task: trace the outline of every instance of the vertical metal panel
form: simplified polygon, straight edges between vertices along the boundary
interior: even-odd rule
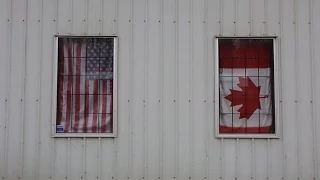
[[[320,8],[320,1],[312,1],[312,13],[311,15],[312,19],[311,23],[312,31],[311,36],[313,41],[311,41],[312,43],[312,58],[313,62],[312,71],[314,76],[313,77],[313,82],[312,84],[314,88],[314,90],[319,89],[320,85],[319,81],[316,80],[316,78],[319,74],[318,75],[319,71],[316,70],[320,65],[318,60],[316,59],[320,59],[320,51],[316,50],[320,48],[320,34],[315,32],[317,32],[320,30],[320,21],[315,17],[319,17],[320,13],[317,9]],[[320,148],[318,146],[320,143],[320,135],[318,130],[320,127],[320,123],[316,120],[319,116],[319,111],[316,109],[319,107],[320,99],[319,93],[314,92],[313,100],[314,100],[314,123],[313,122],[314,128],[314,134],[315,138],[314,145],[315,151],[315,155],[314,159],[316,167],[315,165],[316,170],[320,169],[319,168],[320,156],[319,157],[320,152]],[[319,179],[320,177],[320,173],[317,171],[315,173],[316,177],[314,178]]]
[[[0,68],[0,86],[3,88],[0,88],[0,125],[0,170],[1,168],[0,174],[0,178],[6,178],[7,164],[7,126],[8,122],[7,115],[7,99],[8,93],[9,74],[10,56],[9,51],[10,35],[11,31],[10,30],[11,21],[10,14],[11,9],[10,5],[10,1],[0,1],[0,20],[2,23],[0,26],[0,34],[2,35],[0,43],[0,58],[4,64]]]
[[[129,40],[130,36],[130,5],[129,1],[124,0],[120,0],[118,3],[118,29],[119,43],[119,47],[122,51],[122,53],[119,53],[119,62],[118,67],[120,72],[118,76],[118,95],[118,107],[122,109],[122,112],[118,114],[118,133],[119,135],[117,139],[117,149],[116,170],[115,179],[125,179],[128,177],[129,173],[128,165],[129,161],[129,153],[131,153],[129,150],[129,137],[130,135],[128,123],[129,115],[129,106],[130,102],[129,95],[129,78],[132,74],[129,74],[130,64],[130,58],[129,54],[130,48]]]
[[[164,12],[163,7],[163,0],[161,0],[160,3],[159,9],[160,15],[159,13],[160,19],[159,17],[160,27],[160,46],[159,44],[160,50],[159,48],[160,57],[159,55],[160,60],[159,62],[160,64],[159,69],[160,67],[159,76],[159,88],[160,86],[159,99],[160,104],[159,111],[159,118],[160,116],[159,123],[159,128],[160,126],[159,135],[159,141],[160,145],[159,150],[159,164],[158,179],[163,179],[163,166],[164,162],[163,158],[164,152],[164,143],[163,139],[164,133],[164,125],[163,121],[164,119],[163,115],[164,113],[163,109],[165,101],[164,102],[163,93],[164,89],[163,84],[163,77],[164,71],[163,66],[164,68],[163,61],[163,15]]]
[[[296,86],[295,81],[286,80],[296,76],[295,65],[294,61],[295,57],[294,54],[295,50],[294,46],[295,42],[294,41],[295,35],[293,30],[295,26],[294,25],[294,1],[288,1],[283,4],[283,17],[282,21],[283,25],[282,34],[282,53],[282,62],[281,66],[282,74],[282,79],[283,87],[282,85],[283,106],[284,108],[282,113],[284,114],[282,119],[283,123],[283,137],[285,145],[285,167],[284,172],[286,179],[292,179],[298,177],[298,163],[297,159],[298,155],[297,144],[297,133],[296,114],[291,112],[297,112],[296,105],[297,101],[296,96]]]
[[[103,35],[114,35],[115,29],[114,23],[117,21],[115,21],[116,16],[115,12],[117,12],[117,5],[116,7],[117,1],[113,0],[101,0],[102,2],[102,7],[101,12],[102,10],[102,15],[101,19],[102,25],[103,31],[102,29]]]
[[[147,69],[148,65],[148,54],[149,56],[148,51],[149,49],[148,44],[149,30],[148,32],[149,14],[149,0],[145,0],[145,18],[144,16],[145,22],[145,30],[144,28],[145,33],[144,40],[144,44],[145,52],[143,57],[144,59],[144,67],[146,68],[144,71],[144,85],[143,89],[144,95],[144,102],[143,121],[144,121],[143,128],[144,137],[143,140],[143,154],[144,152],[143,161],[144,164],[143,169],[143,179],[148,179],[148,127],[147,129],[148,125],[148,93],[148,73],[149,73]]]
[[[169,0],[163,0],[163,7],[164,11],[162,20],[163,24],[163,72],[163,104],[164,102],[163,111],[163,129],[165,133],[163,134],[164,144],[163,151],[164,155],[163,170],[163,179],[169,180],[170,179],[172,180],[175,175],[175,138],[175,113],[174,109],[176,101],[175,100],[175,63],[175,28],[176,24],[175,13],[175,1]]]
[[[161,137],[159,137],[161,130],[159,126],[160,118],[160,109],[161,105],[160,94],[160,81],[159,83],[160,75],[160,65],[161,67],[160,58],[160,31],[161,25],[160,9],[159,7],[161,6],[160,1],[148,1],[149,10],[148,27],[148,46],[149,44],[148,53],[148,90],[148,137],[147,141],[148,145],[147,152],[148,150],[148,171],[147,173],[148,179],[155,179],[159,177],[160,149],[161,146],[159,141]]]
[[[179,149],[179,143],[178,138],[179,131],[178,127],[179,125],[178,116],[179,118],[178,112],[179,104],[180,104],[178,95],[179,87],[178,82],[179,84],[179,79],[178,72],[179,74],[178,60],[179,56],[178,52],[179,46],[179,39],[178,34],[179,28],[178,23],[180,22],[178,18],[179,8],[179,1],[177,0],[175,0],[175,26],[175,54],[174,52],[175,58],[175,62],[174,85],[174,100],[175,104],[174,109],[174,132],[175,130],[174,137],[174,174],[173,178],[175,179],[175,178],[179,179],[178,169],[179,169],[178,157]]]
[[[251,141],[249,140],[241,140],[241,145],[238,150],[239,158],[238,156],[239,166],[240,166],[238,172],[239,170],[239,179],[251,179],[252,171],[253,171],[252,166],[252,161],[250,160],[251,154],[252,156]]]
[[[80,166],[84,163],[82,157],[82,145],[83,141],[80,137],[80,139],[71,139],[70,146],[70,152],[69,157],[68,157],[70,161],[69,166],[69,174],[68,179],[81,179],[82,173],[82,166]]]
[[[268,147],[267,140],[264,139],[264,140],[255,141],[255,153],[253,154],[255,162],[255,169],[256,179],[267,179],[268,175],[267,172],[268,174]]]
[[[206,173],[206,130],[206,120],[205,116],[206,110],[206,71],[203,69],[206,69],[206,36],[206,11],[203,9],[206,8],[206,0],[193,0],[192,15],[192,42],[192,52],[193,50],[191,66],[192,70],[191,76],[192,80],[190,85],[192,90],[191,95],[191,104],[192,102],[191,110],[192,110],[191,123],[192,133],[190,133],[191,139],[192,140],[190,145],[192,146],[191,150],[192,162],[191,160],[192,168],[192,173],[191,175],[192,179],[200,179],[204,180],[208,176]]]
[[[56,1],[43,1],[42,32],[42,45],[43,43],[41,57],[42,62],[41,67],[41,90],[40,105],[41,109],[40,112],[41,122],[39,132],[40,136],[39,153],[39,174],[38,179],[49,180],[52,175],[52,165],[53,159],[50,159],[54,153],[52,145],[53,139],[50,138],[51,132],[51,123],[49,119],[51,119],[51,99],[52,95],[51,91],[53,87],[52,86],[52,75],[50,74],[45,75],[45,72],[52,72],[52,66],[53,58],[49,55],[53,55],[53,40],[52,36],[55,34],[56,28]]]
[[[236,153],[237,155],[236,148],[236,140],[230,139],[224,139],[223,142],[223,150],[224,152],[222,157],[223,159],[223,172],[222,177],[223,180],[234,179],[236,178]]]
[[[279,36],[280,24],[279,17],[280,19],[280,9],[281,11],[279,4],[280,4],[279,1],[267,1],[267,5],[266,3],[267,9],[267,23],[266,21],[267,28],[267,32],[266,30],[267,35]]]
[[[283,1],[251,0],[177,1],[131,0],[80,0],[54,1],[28,0],[19,2],[1,1],[0,58],[8,63],[0,67],[0,84],[5,87],[0,90],[0,113],[2,117],[0,121],[0,179],[102,179],[282,179],[306,179],[319,178],[318,168],[319,156],[319,125],[317,121],[320,96],[316,93],[320,86],[316,78],[319,58],[320,37],[317,33],[320,29],[320,22],[315,18],[319,16],[320,1],[309,1],[289,0]],[[54,139],[50,137],[51,121],[52,73],[53,35],[58,33],[77,35],[119,35],[119,112],[118,137],[113,139],[95,138],[86,138],[80,139],[64,138]],[[219,34],[231,36],[236,35],[279,35],[280,64],[282,87],[281,91],[282,135],[281,139],[214,139],[213,88],[219,83],[214,81],[214,46],[212,38]]]
[[[295,113],[296,117],[296,131],[297,139],[296,137],[297,144],[296,142],[297,156],[297,177],[301,179],[301,149],[300,145],[301,143],[300,124],[301,112],[301,105],[302,99],[301,101],[300,93],[301,91],[299,87],[300,81],[299,74],[300,76],[299,57],[299,53],[298,49],[299,43],[299,38],[297,37],[299,32],[298,26],[299,24],[298,13],[299,5],[296,0],[294,0],[293,5],[294,3],[293,11],[294,9],[294,23],[293,21],[294,27],[294,55],[295,75],[295,84],[296,90],[295,95],[296,101],[295,105],[296,109]]]
[[[237,19],[236,25],[237,27],[237,34],[235,35],[244,36],[248,36],[250,32],[250,4],[249,6],[250,0],[244,0],[240,2],[237,0],[237,15],[236,13]]]
[[[236,15],[235,14],[236,12],[234,11],[236,7],[236,3],[235,0],[222,0],[221,3],[221,8],[220,6],[222,13],[221,22],[222,26],[221,30],[222,30],[221,34],[225,36],[231,36],[235,35],[235,24],[236,18],[235,20]]]
[[[214,127],[214,120],[215,115],[213,109],[214,111],[214,90],[215,86],[218,82],[214,82],[214,65],[216,60],[215,58],[214,51],[215,47],[213,43],[213,36],[216,35],[222,34],[222,11],[223,13],[222,6],[222,0],[212,1],[208,0],[208,5],[206,9],[207,13],[207,24],[206,45],[207,57],[205,65],[206,65],[205,71],[206,75],[206,87],[205,85],[206,93],[206,98],[207,102],[206,111],[206,127],[205,131],[207,131],[206,135],[207,147],[206,151],[207,155],[208,162],[207,166],[209,172],[208,179],[220,179],[223,175],[223,158],[222,160],[223,150],[222,144],[223,140],[215,139],[215,132],[213,131]]]
[[[115,154],[112,147],[114,146],[114,144],[112,140],[109,140],[101,139],[101,154],[100,158],[101,164],[101,177],[98,179],[103,179],[112,180],[112,178],[114,175],[113,169],[114,159]]]
[[[38,75],[38,85],[37,87],[39,91],[38,90],[37,99],[37,120],[36,125],[37,129],[35,131],[37,135],[36,144],[36,148],[35,173],[35,177],[34,179],[38,180],[40,175],[39,171],[40,167],[40,148],[41,140],[40,142],[41,136],[41,129],[40,131],[41,125],[41,105],[42,85],[41,86],[42,79],[42,66],[43,62],[42,58],[43,54],[43,48],[42,44],[43,40],[43,16],[44,14],[43,9],[44,5],[43,4],[43,0],[39,0],[38,3],[39,3],[38,12],[39,10],[38,16],[39,36],[39,42],[38,46],[41,51],[40,53],[36,53],[39,61],[39,67],[37,77]]]
[[[99,35],[101,27],[101,7],[100,0],[89,0],[88,3],[88,15],[87,19],[88,27],[88,31],[87,33],[91,35]]]
[[[78,35],[83,35],[87,33],[86,22],[86,5],[87,1],[85,0],[73,0],[73,6],[72,23],[73,27],[72,28],[73,32],[71,33]]]
[[[134,56],[135,52],[133,52],[133,45],[134,41],[133,32],[134,34],[133,24],[134,20],[135,20],[133,15],[134,11],[134,5],[133,0],[129,0],[130,7],[130,11],[129,24],[130,24],[129,29],[129,37],[128,41],[129,47],[129,59],[128,57],[129,63],[129,77],[130,75],[129,82],[129,89],[128,87],[129,93],[128,91],[129,97],[129,110],[128,126],[129,126],[128,130],[129,134],[128,140],[128,175],[128,179],[133,176],[132,165],[132,145],[133,147],[132,139],[133,133],[132,128],[134,121],[133,114],[132,116],[133,112],[134,104],[133,106],[134,101],[133,90],[135,80],[134,77],[134,59],[133,54]]]
[[[39,49],[41,49],[40,43],[41,41],[41,35],[39,16],[41,10],[39,0],[28,0],[27,9],[27,18],[26,41],[28,45],[26,48],[26,62],[25,91],[26,95],[25,102],[25,112],[24,116],[25,132],[23,137],[25,142],[23,158],[24,158],[23,169],[23,175],[24,179],[34,179],[36,175],[37,158],[38,135],[38,131],[39,127],[38,125],[39,119],[38,115],[39,111],[38,104],[39,100],[39,96],[41,89],[39,84],[40,82],[39,78],[41,66],[39,54]]]
[[[11,53],[11,57],[10,61],[11,65],[10,78],[10,93],[8,101],[10,101],[9,105],[8,134],[8,155],[7,153],[8,174],[7,179],[15,179],[20,177],[22,172],[23,146],[23,123],[24,91],[25,59],[25,32],[26,14],[25,5],[26,1],[18,2],[12,1],[12,35],[9,52]]]
[[[66,178],[68,174],[68,138],[64,138],[62,139],[58,139],[54,141],[54,152],[53,156],[54,160],[53,159],[54,165],[53,169],[54,171],[54,179],[66,179]]]
[[[194,40],[193,35],[194,29],[193,24],[195,24],[193,16],[193,0],[189,0],[189,44],[188,42],[189,48],[189,89],[189,114],[189,119],[190,117],[189,126],[189,155],[190,159],[189,166],[189,170],[188,174],[189,178],[194,177],[194,163],[193,165],[194,159],[194,153],[193,155],[194,147],[194,100],[194,96],[193,91],[194,93],[194,88],[193,84],[194,84],[193,70],[194,66],[193,67],[194,57]]]
[[[191,60],[190,53],[190,30],[189,26],[190,20],[190,5],[189,1],[179,1],[178,12],[178,32],[177,36],[179,44],[177,53],[178,55],[178,68],[178,89],[177,93],[179,103],[177,108],[178,118],[177,120],[179,125],[178,127],[178,150],[179,148],[177,159],[178,157],[178,164],[179,168],[177,173],[179,179],[188,179],[190,174],[190,167],[189,165],[191,161],[190,152],[190,133],[190,120],[191,122],[189,102],[190,98],[190,64]]]
[[[71,26],[72,12],[73,14],[72,8],[73,10],[72,4],[72,0],[57,0],[58,5],[57,10],[58,15],[57,20],[58,35],[59,34],[70,34],[73,27]]]
[[[138,0],[133,5],[133,17],[132,21],[133,27],[133,45],[132,49],[134,53],[132,55],[132,66],[133,70],[132,75],[132,95],[130,99],[132,104],[132,112],[131,116],[132,118],[131,123],[132,129],[131,133],[132,143],[132,153],[131,151],[132,159],[132,167],[131,171],[133,179],[142,179],[144,175],[144,161],[141,160],[144,158],[144,131],[142,131],[144,124],[144,109],[145,105],[144,94],[144,78],[145,74],[144,71],[148,69],[145,66],[145,59],[143,58],[145,53],[145,0]]]
[[[253,0],[251,1],[252,11],[252,20],[251,22],[253,29],[252,28],[253,31],[251,35],[256,36],[261,36],[265,35],[265,11],[264,0]]]
[[[319,174],[318,169],[319,165],[318,156],[318,144],[317,137],[318,139],[317,126],[317,119],[316,121],[317,115],[317,94],[315,89],[316,85],[317,85],[315,81],[316,77],[315,64],[316,66],[315,59],[315,42],[317,42],[317,40],[315,34],[316,27],[319,27],[315,21],[314,11],[315,6],[320,4],[318,4],[311,0],[309,2],[310,13],[309,11],[310,23],[310,56],[311,60],[310,62],[311,70],[310,68],[311,90],[312,110],[312,123],[313,129],[312,127],[313,137],[313,158],[314,170],[313,179],[315,179],[319,178]]]
[[[86,164],[85,179],[89,180],[92,179],[99,179],[98,176],[98,170],[99,166],[98,162],[99,146],[99,139],[97,138],[95,139],[88,139],[85,146],[86,150],[85,152],[86,152],[85,156],[86,160],[85,159]]]
[[[204,173],[205,179],[210,179],[211,176],[209,171],[210,167],[209,155],[208,151],[209,147],[209,142],[208,117],[208,106],[209,102],[208,97],[208,53],[208,41],[209,43],[208,34],[208,29],[209,25],[208,14],[209,14],[208,9],[209,4],[208,0],[205,0],[204,3],[204,24],[205,22],[204,29],[204,39],[205,37],[203,44],[204,42],[204,72],[203,70],[204,76],[205,87],[204,90],[204,106],[205,104],[204,111],[204,128],[203,130],[205,142],[205,151],[204,149],[205,156],[205,160],[204,164],[205,174]]]
[[[312,152],[313,145],[312,122],[312,118],[311,114],[312,112],[311,85],[311,81],[310,73],[306,73],[311,70],[310,43],[310,35],[309,30],[310,26],[309,7],[309,2],[296,1],[297,7],[297,17],[296,15],[297,20],[296,24],[297,32],[297,47],[296,51],[300,53],[297,54],[297,65],[299,68],[298,81],[297,88],[299,88],[299,110],[300,116],[296,117],[299,119],[299,142],[298,146],[300,154],[300,167],[299,167],[301,179],[313,179],[313,150]],[[308,88],[302,88],[304,87],[310,87]]]

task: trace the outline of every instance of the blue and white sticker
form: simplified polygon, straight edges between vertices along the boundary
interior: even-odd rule
[[[56,130],[57,133],[61,133],[64,132],[64,126],[62,125],[57,125]]]

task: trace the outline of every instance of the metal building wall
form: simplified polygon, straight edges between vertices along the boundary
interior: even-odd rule
[[[320,77],[320,20],[320,0],[111,0],[0,0],[0,180],[76,180],[106,179],[111,180],[127,179],[206,180],[220,179],[224,180],[273,179],[299,180],[320,179],[319,170],[320,136],[319,132],[320,82],[316,77]],[[280,39],[281,105],[281,113],[282,139],[215,139],[214,134],[214,104],[213,94],[214,56],[213,39],[214,35],[239,36],[277,35]],[[119,35],[118,138],[51,138],[51,108],[52,88],[53,38],[54,34],[89,35]]]

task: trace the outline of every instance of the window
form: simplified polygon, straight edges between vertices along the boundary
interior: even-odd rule
[[[216,95],[215,93],[216,102],[215,107],[216,111],[216,131],[218,137],[248,137],[267,138],[278,137],[277,109],[278,105],[276,100],[278,95],[276,90],[277,80],[277,68],[275,50],[275,38],[216,38],[216,45],[217,52],[216,61],[216,83]]]
[[[117,84],[116,77],[116,38],[112,37],[68,37],[60,36],[56,38],[57,47],[56,56],[57,61],[56,64],[55,87],[54,98],[55,116],[53,120],[53,128],[54,136],[62,137],[79,136],[83,137],[90,136],[97,136],[114,137],[116,134],[116,91]]]

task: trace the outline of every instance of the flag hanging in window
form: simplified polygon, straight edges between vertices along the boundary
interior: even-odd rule
[[[113,125],[113,66],[114,42],[113,38],[64,38],[59,39],[58,84],[58,96],[57,103],[58,107],[57,116],[57,132],[72,133],[111,133]]]
[[[250,134],[255,133],[274,133],[274,114],[273,91],[273,40],[265,39],[221,39],[219,42],[219,76],[220,80],[219,84],[220,88],[220,107],[219,130],[220,133],[246,133]]]

